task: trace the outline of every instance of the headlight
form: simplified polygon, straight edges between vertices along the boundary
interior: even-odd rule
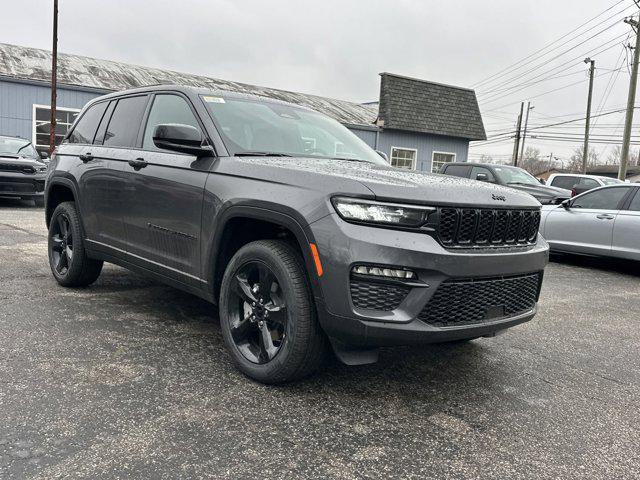
[[[427,207],[379,202],[365,200],[345,197],[337,197],[332,199],[332,202],[339,215],[346,221],[390,225],[394,225],[406,227],[418,227],[422,225],[426,222],[428,214],[436,209],[431,207]]]

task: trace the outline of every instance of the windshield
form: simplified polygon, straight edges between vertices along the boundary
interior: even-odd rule
[[[493,167],[502,184],[517,184],[534,185],[539,186],[540,182],[530,174],[521,168],[508,166]]]
[[[600,177],[601,182],[602,180],[603,185],[609,185],[625,183],[621,180],[612,178],[604,177]]]
[[[253,99],[242,99],[214,96],[201,96],[204,102],[210,112],[227,148],[232,155],[274,155],[327,158],[369,162],[384,165],[389,165],[374,150],[338,122],[324,115],[291,105]]]
[[[40,159],[37,151],[29,141],[20,138],[0,137],[0,155],[4,155],[20,157],[24,157],[36,159]]]

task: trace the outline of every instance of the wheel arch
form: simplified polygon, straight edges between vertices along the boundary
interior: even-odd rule
[[[47,182],[45,206],[45,222],[48,229],[54,209],[61,203],[67,201],[73,201],[78,205],[77,198],[78,200],[77,190],[75,185],[71,180],[61,177],[63,178],[55,178]]]
[[[206,277],[211,286],[210,291],[213,297],[214,301],[218,301],[221,282],[226,266],[233,255],[243,246],[252,241],[268,238],[281,238],[291,244],[302,256],[306,269],[307,276],[314,297],[322,297],[321,291],[310,246],[314,241],[313,236],[307,225],[287,212],[247,205],[234,205],[221,212],[216,220],[217,227],[208,246],[206,256]]]

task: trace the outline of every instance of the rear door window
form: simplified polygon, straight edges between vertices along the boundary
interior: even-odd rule
[[[443,173],[446,175],[456,176],[457,177],[468,178],[471,167],[468,165],[460,164],[462,165],[450,164],[446,164]]]
[[[146,107],[148,96],[143,94],[143,96],[127,97],[118,100],[104,136],[103,145],[111,147],[135,147],[143,115]]]
[[[587,193],[575,199],[571,205],[574,208],[596,209],[603,210],[618,210],[620,202],[631,187],[610,187]]]
[[[590,178],[582,177],[579,182],[578,186],[585,188],[590,189],[599,187],[601,185],[595,180]]]
[[[570,190],[579,182],[579,177],[571,176],[561,176],[559,177],[555,177],[552,181],[551,186],[562,188]]]
[[[102,118],[107,107],[108,102],[101,102],[90,106],[78,121],[68,138],[68,143],[81,144],[92,144],[94,139],[98,125]]]

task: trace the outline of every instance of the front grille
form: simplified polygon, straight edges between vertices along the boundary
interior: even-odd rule
[[[535,244],[540,220],[540,210],[475,209],[443,207],[438,209],[439,219],[437,230],[438,239],[446,248],[463,248],[519,245],[521,246]]]
[[[32,182],[25,183],[21,182],[4,182],[0,177],[0,195],[3,193],[33,193],[38,191]]]
[[[17,164],[0,163],[0,171],[7,171],[14,172],[27,173],[31,174],[36,172],[35,168],[31,166],[28,166]]]
[[[541,273],[534,273],[521,276],[447,280],[440,285],[430,300],[418,315],[419,319],[433,326],[442,327],[467,325],[511,317],[524,313],[533,309],[538,298],[541,282]]]
[[[354,305],[359,308],[387,311],[395,310],[406,297],[409,291],[408,287],[375,282],[370,282],[351,279],[350,288],[352,300]]]

